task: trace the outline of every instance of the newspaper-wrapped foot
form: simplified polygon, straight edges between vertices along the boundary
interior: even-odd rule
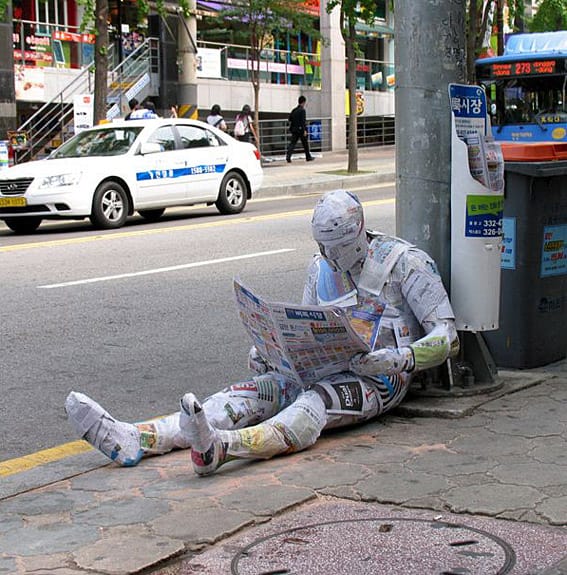
[[[140,446],[140,434],[138,429],[135,425],[115,420],[112,416],[97,403],[84,394],[76,392],[70,392],[65,403],[65,409],[69,419],[79,436],[112,460],[124,466],[133,466],[139,462],[144,453]]]
[[[207,475],[212,473],[226,461],[226,447],[221,440],[218,432],[209,423],[200,403],[193,393],[186,393],[180,401],[181,408],[179,422],[182,432],[187,440],[191,445],[191,455],[194,471],[199,475]]]

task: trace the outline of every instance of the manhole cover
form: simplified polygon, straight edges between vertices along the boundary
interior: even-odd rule
[[[316,523],[293,528],[257,539],[236,554],[231,563],[231,574],[236,575],[331,575],[335,574],[364,575],[389,574],[420,575],[426,574],[449,575],[503,575],[510,572],[516,561],[515,553],[509,544],[500,538],[488,532],[456,523],[405,518],[367,518]]]

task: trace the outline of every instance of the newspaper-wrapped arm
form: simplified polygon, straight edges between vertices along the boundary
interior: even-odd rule
[[[403,372],[418,371],[434,367],[441,364],[454,353],[453,348],[455,340],[458,350],[458,341],[453,321],[441,320],[428,334],[408,346],[397,348],[384,348],[365,354],[357,354],[351,359],[350,366],[351,370],[359,375],[373,376],[381,374],[391,375]]]
[[[365,354],[357,354],[351,359],[350,368],[359,375],[391,375],[395,373],[424,370],[442,364],[447,358],[455,355],[459,349],[459,342],[454,320],[454,316],[448,297],[434,263],[429,256],[420,250],[412,249],[402,256],[392,272],[391,282],[400,281],[401,292],[426,334],[407,346],[396,348],[384,348]]]
[[[248,368],[253,371],[260,375],[267,373],[271,368],[269,364],[260,354],[254,344],[250,349],[248,357]]]

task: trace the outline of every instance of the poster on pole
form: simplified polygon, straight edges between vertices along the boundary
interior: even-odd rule
[[[487,107],[485,91],[479,86],[458,84],[449,84],[449,93],[451,110],[455,119],[455,127],[459,138],[466,142],[468,136],[480,135],[487,136]]]
[[[81,95],[74,95],[73,100],[74,126],[74,132],[76,134],[86,129],[93,127],[94,117],[94,96],[87,94],[83,94]]]
[[[482,87],[473,85],[449,84],[449,95],[451,119],[451,282],[450,295],[458,331],[478,332],[498,329],[499,317],[503,205],[503,162],[499,147],[490,139],[486,95]]]

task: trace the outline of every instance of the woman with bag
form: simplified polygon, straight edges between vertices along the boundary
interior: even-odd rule
[[[210,115],[207,118],[207,123],[225,132],[227,131],[227,126],[225,121],[221,113],[221,109],[219,105],[215,103],[212,107]]]
[[[254,128],[253,121],[250,115],[251,110],[250,106],[246,104],[243,107],[241,112],[235,117],[234,137],[238,140],[251,143],[252,138],[258,144],[259,141]]]

